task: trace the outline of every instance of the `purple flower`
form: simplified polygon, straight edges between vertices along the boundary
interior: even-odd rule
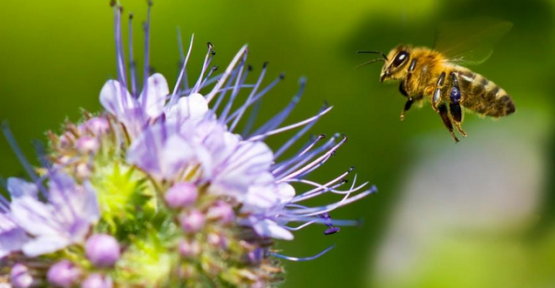
[[[188,182],[181,182],[174,185],[166,192],[165,197],[166,202],[170,208],[183,208],[188,206],[192,204],[196,201],[198,194],[197,188],[195,185]]]
[[[40,200],[36,193],[37,189],[36,185],[18,179],[10,178],[8,188],[12,198],[9,214],[11,221],[30,236],[20,248],[28,256],[32,257],[56,251],[74,243],[83,241],[89,230],[90,225],[98,220],[99,214],[96,193],[90,184],[86,182],[79,187],[69,175],[59,172],[53,172],[50,176],[50,188],[48,192],[46,203]],[[9,237],[22,236],[15,230]],[[2,233],[0,237],[0,244],[5,241]]]
[[[77,281],[81,274],[81,270],[69,261],[65,260],[56,263],[49,268],[47,275],[47,279],[50,284],[61,287],[67,288],[72,287],[75,282]]]
[[[81,286],[83,288],[112,288],[113,286],[111,278],[107,276],[103,276],[100,274],[90,274],[84,281]]]
[[[222,201],[218,201],[211,207],[209,209],[207,213],[207,217],[210,219],[215,219],[221,221],[219,222],[225,224],[231,222],[235,220],[235,214],[232,207],[228,204]]]
[[[33,278],[31,274],[29,273],[28,268],[24,265],[20,263],[18,263],[11,267],[10,276],[12,285],[16,288],[26,288],[31,287],[31,286],[33,282]]]
[[[199,243],[197,241],[193,240],[182,240],[179,244],[178,248],[179,250],[180,255],[185,256],[183,257],[193,258],[199,255],[201,251],[201,247]]]
[[[90,237],[89,238],[86,243],[85,248],[86,255],[90,262],[97,267],[109,267],[113,266],[120,257],[120,247],[116,239],[110,235],[104,234],[97,234]]]
[[[180,217],[181,227],[184,231],[190,233],[194,233],[198,232],[203,228],[205,221],[205,217],[203,213],[197,210],[193,210],[187,213],[182,213]]]
[[[118,79],[107,82],[101,93],[101,101],[105,108],[131,130],[139,124],[142,128],[131,134],[132,142],[127,154],[127,160],[158,180],[177,181],[185,175],[190,182],[198,186],[207,184],[207,193],[229,197],[242,204],[241,212],[244,216],[236,220],[242,225],[251,226],[260,236],[290,240],[294,238],[292,232],[315,223],[327,225],[326,236],[338,231],[337,225],[356,225],[358,221],[339,221],[330,219],[329,212],[373,193],[375,188],[365,189],[368,183],[357,186],[355,182],[349,189],[339,190],[351,169],[334,179],[323,184],[307,180],[307,175],[328,161],[345,142],[347,138],[337,135],[327,140],[321,135],[307,142],[301,150],[284,159],[290,149],[331,107],[324,106],[314,117],[286,126],[282,125],[298,102],[304,91],[305,79],[301,79],[299,92],[292,97],[291,103],[268,121],[251,132],[261,99],[273,86],[283,79],[282,75],[266,87],[261,86],[266,70],[266,63],[258,79],[254,84],[246,84],[247,74],[251,69],[246,66],[247,46],[242,47],[222,74],[210,77],[214,69],[207,69],[214,54],[213,47],[209,45],[206,60],[200,76],[193,87],[181,87],[188,58],[184,59],[181,72],[172,91],[168,90],[166,78],[157,73],[148,78],[140,95],[127,91],[122,56],[123,52],[118,52]],[[267,137],[295,129],[299,130],[278,149],[274,152],[263,142]],[[337,194],[343,197],[340,201],[319,207],[308,207],[300,203],[323,194]],[[233,110],[234,101],[242,87],[251,88],[245,102]],[[243,117],[250,109],[251,114],[241,133],[236,131]],[[189,217],[181,216],[181,225],[186,230],[190,229],[186,223],[200,217]],[[306,185],[312,188],[303,193],[298,193],[292,184]],[[286,225],[291,222],[300,222],[301,226],[293,227]],[[141,116],[136,118],[136,110],[141,111]],[[328,212],[326,220],[319,216]],[[230,93],[228,102],[223,101]],[[200,93],[207,88],[207,93]]]
[[[211,286],[248,287],[273,286],[271,282],[281,278],[282,268],[274,258],[302,261],[312,260],[328,252],[333,245],[310,257],[298,258],[275,253],[274,240],[294,240],[294,232],[314,224],[321,224],[325,235],[336,234],[342,225],[357,225],[359,221],[331,219],[330,212],[366,197],[377,190],[366,183],[357,185],[355,174],[351,186],[343,189],[352,168],[323,184],[309,179],[311,172],[326,164],[347,140],[341,135],[312,137],[297,151],[292,150],[316,122],[332,109],[325,104],[314,116],[288,125],[284,125],[303,94],[306,82],[301,78],[299,90],[283,109],[264,123],[257,125],[256,120],[263,99],[274,86],[284,79],[283,75],[264,85],[267,65],[263,65],[257,80],[247,77],[253,70],[247,62],[248,48],[243,46],[223,72],[217,72],[217,67],[209,68],[215,52],[210,42],[200,76],[190,83],[186,71],[193,40],[186,55],[182,52],[181,71],[171,90],[166,79],[159,73],[151,75],[149,63],[149,20],[145,24],[146,39],[142,89],[138,84],[130,27],[129,66],[125,64],[121,30],[121,8],[112,1],[116,23],[117,80],[108,80],[100,91],[100,101],[107,112],[97,116],[85,112],[86,120],[80,124],[66,123],[64,132],[60,135],[49,133],[51,147],[38,154],[43,168],[35,169],[29,164],[7,127],[3,126],[4,133],[32,182],[10,177],[6,185],[11,197],[10,201],[0,196],[0,256],[10,268],[13,286],[24,287],[40,282],[59,287],[125,287],[136,284],[151,287],[164,287],[198,280],[200,275],[211,275]],[[325,194],[335,194],[338,200],[321,206],[310,206],[307,201]],[[292,133],[273,151],[266,143],[267,138],[281,133]]]

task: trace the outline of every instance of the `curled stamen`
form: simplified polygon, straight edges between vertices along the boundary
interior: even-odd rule
[[[327,152],[309,164],[302,168],[286,176],[285,176],[278,180],[278,183],[286,181],[289,179],[296,177],[310,170],[314,167],[319,165],[324,162],[342,145],[346,142],[347,138],[347,137],[344,136],[344,138]]]
[[[312,184],[317,187],[317,188],[296,196],[291,200],[291,203],[295,203],[307,200],[316,197],[325,193],[330,192],[337,194],[348,194],[350,191],[344,192],[340,192],[335,189],[340,187],[349,182],[346,179],[334,185],[328,186],[332,184],[320,185],[317,183],[311,181],[305,180],[300,179],[295,181],[307,184]]]
[[[283,259],[291,261],[301,262],[304,261],[308,261],[316,259],[325,254],[336,246],[334,244],[325,249],[321,252],[313,256],[307,257],[302,258],[289,256],[278,254],[279,253],[270,252],[270,255]]]
[[[315,142],[325,138],[325,134],[320,134],[320,136],[310,144],[303,148],[299,154],[289,159],[273,166],[276,166],[272,172],[276,177],[280,178],[284,175],[290,174],[291,173],[310,161],[315,157],[321,153],[329,149],[334,145],[337,138],[339,134],[336,134],[332,137],[325,143],[316,149],[313,150],[307,154],[302,154],[314,147]]]
[[[373,193],[377,192],[377,188],[373,185],[369,190],[360,193],[352,197],[347,197],[351,194],[348,194],[339,202],[326,205],[318,207],[310,208],[303,209],[291,210],[292,213],[305,216],[312,216],[320,214],[331,211],[340,207],[344,206],[361,199]]]
[[[302,222],[304,223],[313,222],[313,224],[325,225],[324,221],[318,215],[307,217],[300,216],[291,214],[292,215],[286,214],[288,215],[284,215],[279,219],[284,219],[284,221],[295,222]],[[352,220],[334,219],[330,219],[332,225],[337,226],[360,226],[363,222],[360,220]],[[300,208],[307,208],[306,206],[300,205],[296,205]],[[294,205],[289,205],[292,206]]]
[[[307,222],[296,227],[293,227],[285,226],[283,227],[291,231],[298,231],[314,223],[316,223],[316,221],[311,221]]]
[[[312,149],[319,141],[326,138],[326,135],[324,134],[320,134],[312,144],[311,144],[305,149],[298,154],[298,156],[302,156]]]

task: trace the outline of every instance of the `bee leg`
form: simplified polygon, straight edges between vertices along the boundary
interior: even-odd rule
[[[460,105],[461,104],[455,103],[457,104],[451,103],[450,103],[449,107],[449,111],[454,124],[457,129],[462,136],[466,138],[467,134],[462,128],[462,111]]]
[[[403,96],[407,97],[407,100],[402,111],[400,116],[400,120],[403,121],[405,117],[405,112],[409,110],[411,107],[414,101],[414,100],[412,97],[408,96],[408,94],[405,89],[405,81],[404,81],[400,83],[399,90]]]
[[[441,99],[442,90],[445,80],[445,76],[446,76],[445,72],[442,72],[438,78],[438,80],[436,84],[436,86],[432,95],[432,107],[436,112],[440,113],[437,106]]]
[[[413,59],[410,64],[408,69],[407,74],[404,81],[402,82],[401,82],[404,87],[403,86],[404,95],[410,95],[410,92],[412,92],[409,86],[410,82],[411,81],[413,72],[415,69],[417,61],[416,59]]]
[[[414,99],[410,97],[409,97],[407,101],[406,100],[402,113],[401,111],[400,119],[402,122],[405,118],[405,112],[409,110],[414,102]]]
[[[455,73],[451,72],[450,74],[451,78],[451,87],[449,97],[450,102],[449,107],[449,111],[454,124],[458,131],[465,137],[467,136],[466,132],[461,128],[462,122],[462,115],[463,113],[460,104],[461,98],[461,94],[459,85],[458,80]]]
[[[456,136],[453,131],[453,126],[450,118],[449,117],[447,105],[445,103],[441,103],[438,107],[438,112],[440,115],[444,123],[444,124],[449,131],[451,135],[456,142],[459,142],[459,140]]]

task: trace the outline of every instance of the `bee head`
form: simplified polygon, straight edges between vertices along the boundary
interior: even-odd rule
[[[375,51],[359,51],[356,53],[363,53],[378,54],[382,56],[382,58],[373,59],[356,67],[358,68],[375,62],[382,61],[384,62],[381,72],[380,79],[381,83],[387,80],[399,80],[404,79],[407,73],[407,69],[409,60],[411,55],[412,48],[408,46],[403,46],[401,45],[391,50],[386,56],[383,52]]]
[[[405,78],[407,74],[407,69],[409,61],[411,57],[411,47],[403,46],[398,46],[390,51],[386,57],[384,55],[385,62],[380,75],[380,81],[383,82],[389,80],[401,80]]]

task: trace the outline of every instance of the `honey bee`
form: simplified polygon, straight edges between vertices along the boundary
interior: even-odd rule
[[[453,124],[463,137],[467,136],[462,127],[464,110],[468,109],[481,115],[497,118],[509,115],[515,112],[515,106],[512,100],[505,90],[483,76],[461,65],[481,64],[491,55],[493,45],[512,28],[511,22],[489,19],[476,19],[470,24],[466,22],[456,22],[448,23],[439,29],[433,49],[425,47],[413,47],[409,45],[400,45],[392,49],[387,55],[378,51],[358,51],[358,53],[365,53],[380,54],[382,58],[374,59],[358,66],[359,67],[382,60],[384,64],[381,70],[380,82],[396,80],[400,82],[399,91],[407,99],[400,116],[401,122],[405,117],[405,113],[412,107],[413,103],[420,103],[424,100],[429,100],[433,109],[439,114],[444,124],[455,141],[460,142],[453,130]]]

